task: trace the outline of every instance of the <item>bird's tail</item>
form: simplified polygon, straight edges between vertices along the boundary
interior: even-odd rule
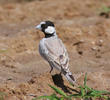
[[[72,84],[76,83],[75,82],[75,79],[71,73],[69,72],[68,74],[68,71],[65,75],[66,79]]]
[[[61,67],[57,67],[57,68],[61,68],[60,71],[61,69],[61,73],[63,73],[63,74],[68,81],[73,85],[76,85],[77,86],[76,82],[75,84],[76,81],[72,74],[66,66],[66,68],[61,66],[64,64],[59,65],[57,62],[55,62],[56,64],[60,66]]]
[[[71,72],[69,72],[63,71],[63,73],[66,78],[71,84],[75,85],[76,83],[75,84],[76,81]]]

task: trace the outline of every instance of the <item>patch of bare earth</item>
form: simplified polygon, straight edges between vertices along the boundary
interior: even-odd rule
[[[70,61],[70,69],[77,81],[77,83],[81,85],[83,82],[85,72],[88,72],[87,78],[87,82],[88,86],[101,90],[106,90],[110,91],[110,60],[110,18],[106,18],[99,16],[100,8],[104,5],[110,5],[110,0],[84,0],[86,1],[80,0],[37,0],[30,2],[6,2],[0,4],[0,91],[6,93],[5,100],[30,100],[35,97],[42,95],[49,95],[54,91],[47,85],[49,84],[54,85],[60,88],[66,92],[72,92],[68,88],[72,88],[65,79],[65,78],[57,74],[60,72],[53,72],[52,75],[49,73],[50,69],[49,65],[41,58],[38,52],[38,48],[39,40],[43,37],[43,33],[35,30],[35,25],[39,24],[40,21],[51,20],[55,23],[58,36],[62,39],[69,53]]]

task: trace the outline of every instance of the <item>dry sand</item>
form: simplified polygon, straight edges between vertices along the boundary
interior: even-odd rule
[[[9,2],[5,0],[0,5],[0,91],[6,93],[5,100],[30,100],[35,97],[31,96],[34,94],[34,96],[47,95],[53,93],[52,89],[48,87],[48,84],[54,85],[64,90],[64,91],[68,91],[69,84],[65,79],[57,75],[54,71],[52,75],[49,73],[50,69],[48,63],[43,60],[40,56],[38,52],[38,48],[39,40],[44,36],[42,32],[37,31],[34,27],[42,21],[46,20],[50,20],[54,21],[56,28],[58,36],[62,39],[68,51],[70,59],[70,69],[74,75],[77,80],[77,83],[81,85],[83,83],[84,75],[87,71],[88,74],[87,79],[87,83],[90,87],[101,90],[106,90],[110,91],[110,18],[105,18],[98,15],[101,11],[103,5],[110,5],[110,1],[108,0],[67,0],[37,0],[30,2],[24,2],[20,3],[15,1]],[[56,80],[60,78],[60,81]],[[64,84],[63,82],[64,79]]]

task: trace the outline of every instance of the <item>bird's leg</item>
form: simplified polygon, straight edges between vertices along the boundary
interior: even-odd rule
[[[50,74],[53,70],[53,67],[51,65]]]
[[[53,65],[51,61],[49,63],[51,68],[50,70],[50,74],[53,70]]]

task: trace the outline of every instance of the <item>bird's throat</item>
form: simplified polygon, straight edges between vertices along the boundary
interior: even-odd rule
[[[54,32],[53,34],[45,34],[45,38],[49,38],[55,36]]]

